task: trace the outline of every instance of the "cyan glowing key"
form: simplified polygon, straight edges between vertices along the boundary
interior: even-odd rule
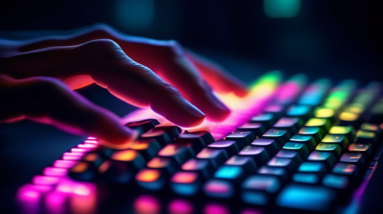
[[[294,182],[301,183],[305,183],[314,184],[318,182],[319,180],[319,176],[313,173],[295,173],[292,178]]]
[[[277,158],[275,157],[273,158],[269,161],[267,165],[270,166],[279,167],[283,167],[288,166],[291,162],[293,160],[286,158]]]
[[[301,143],[297,143],[289,142],[287,143],[283,146],[283,150],[284,149],[299,150],[300,149],[305,145]]]
[[[327,174],[323,179],[322,183],[323,183],[324,186],[340,189],[344,189],[348,187],[349,183],[349,179],[345,176],[339,175],[330,174]]]
[[[334,156],[338,158],[342,152],[342,147],[341,149],[340,145],[336,144],[320,143],[319,143],[315,149],[315,150],[319,151],[330,152],[334,154]]]
[[[272,194],[278,191],[280,187],[280,183],[277,177],[273,176],[261,175],[260,176],[256,175],[253,175],[249,177],[243,182],[241,187],[243,191],[242,192],[241,196],[242,198],[246,203],[258,205],[265,205],[269,202],[270,198],[270,194]]]
[[[347,175],[352,175],[356,176],[357,172],[357,166],[353,164],[341,163],[337,163],[334,167],[332,171],[333,173]]]
[[[242,173],[243,175],[243,171],[241,167],[237,166],[224,165],[219,168],[214,175],[215,178],[228,179],[232,180],[237,179]]]
[[[303,127],[299,130],[298,134],[307,135],[311,135],[318,134],[320,132],[320,128],[318,127]]]
[[[310,108],[309,106],[299,105],[295,105],[290,107],[289,108],[286,113],[287,116],[297,116],[297,117],[306,115],[310,112]]]
[[[177,172],[177,173],[173,175],[170,181],[170,186],[177,194],[190,196],[195,194],[199,189],[199,187],[201,184],[198,173],[196,172]]]
[[[269,113],[265,113],[267,114],[261,114],[252,118],[251,121],[256,122],[262,122],[269,121],[273,119],[273,114]]]
[[[318,172],[324,169],[324,165],[322,163],[312,162],[305,162],[303,163],[302,163],[298,169],[299,172]]]

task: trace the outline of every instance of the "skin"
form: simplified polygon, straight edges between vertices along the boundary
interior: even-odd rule
[[[243,96],[247,93],[246,88],[241,82],[229,74],[219,65],[192,52],[185,50],[176,41],[161,41],[127,36],[119,33],[106,25],[97,25],[79,30],[73,34],[57,37],[43,38],[31,41],[10,41],[0,40],[0,52],[3,56],[0,60],[0,96],[2,101],[0,105],[0,123],[5,123],[28,119],[38,122],[52,125],[60,129],[73,134],[97,136],[102,144],[118,149],[127,148],[132,141],[137,138],[137,133],[122,125],[119,118],[111,112],[90,102],[73,90],[95,83],[109,90],[111,94],[137,107],[149,107],[154,111],[176,124],[185,127],[192,127],[202,123],[205,118],[214,121],[222,121],[230,114],[230,110],[213,95],[213,90],[222,93],[232,92],[238,96]]]

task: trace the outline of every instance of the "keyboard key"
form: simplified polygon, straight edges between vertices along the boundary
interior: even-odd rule
[[[264,113],[269,113],[273,114],[274,118],[278,118],[282,116],[284,112],[285,106],[280,104],[273,104],[266,106],[264,109]]]
[[[278,129],[270,129],[261,137],[265,138],[274,139],[277,143],[279,147],[282,147],[290,138],[290,134],[286,131],[288,130]]]
[[[191,152],[188,147],[184,146],[185,145],[173,144],[167,144],[163,149],[158,152],[158,155],[162,157],[168,157],[174,159],[180,166],[184,163],[189,159],[192,157]]]
[[[242,181],[245,177],[245,173],[243,169],[239,166],[227,165],[223,165],[215,172],[214,177],[218,179],[222,179],[231,181],[233,184],[237,184]]]
[[[314,82],[307,87],[306,88],[303,92],[298,101],[298,104],[303,105],[316,106],[320,104],[330,87],[331,83],[328,79],[319,79]]]
[[[323,179],[322,184],[325,186],[333,188],[342,190],[346,190],[349,186],[349,179],[347,176],[331,174],[327,174]]]
[[[320,179],[318,175],[314,173],[302,173],[296,172],[298,173],[294,173],[292,177],[293,182],[297,183],[312,184],[318,184]]]
[[[360,125],[360,115],[355,113],[347,112],[344,111],[339,114],[339,120],[338,124],[341,126],[351,126],[356,127]]]
[[[335,203],[336,196],[336,192],[328,188],[324,187],[314,186],[299,184],[291,184],[282,189],[281,192],[277,195],[276,202],[278,206],[297,209],[309,211],[322,212],[330,211]]]
[[[154,128],[155,129],[152,129],[147,132],[143,133],[140,137],[142,139],[146,139],[150,138],[154,139],[159,143],[161,147],[163,147],[167,144],[171,142],[172,140],[167,133],[163,130]]]
[[[331,108],[320,107],[316,107],[314,111],[314,117],[317,118],[323,119],[327,119],[332,123],[334,123],[336,118],[335,117],[335,110]]]
[[[317,127],[321,129],[322,133],[324,133],[328,131],[331,125],[328,119],[315,118],[311,118],[306,122],[305,126],[308,127]]]
[[[206,182],[203,186],[202,191],[203,189],[204,194],[210,197],[221,198],[231,198],[235,193],[235,189],[232,183],[231,182],[226,180],[210,179],[210,180]]]
[[[226,165],[240,166],[247,174],[254,174],[258,168],[253,158],[248,156],[235,156],[237,155],[233,156],[225,162],[225,166]]]
[[[257,138],[250,144],[252,145],[260,147],[262,147],[266,150],[270,157],[274,156],[279,150],[279,148],[275,140],[273,139],[261,138]]]
[[[345,175],[353,179],[356,179],[358,175],[358,170],[356,165],[355,164],[341,163],[337,163],[334,167],[332,171],[335,174]]]
[[[96,169],[104,162],[104,158],[103,158],[98,154],[93,152],[85,154],[82,158],[82,161],[87,162],[91,165],[90,166],[94,168],[95,169]]]
[[[300,154],[299,155],[298,151],[289,150],[285,150],[283,149],[281,150],[274,156],[280,158],[285,158],[292,159],[296,165],[299,165],[302,161]]]
[[[241,197],[244,202],[249,204],[260,205],[266,205],[270,203],[272,199],[272,196],[279,190],[281,186],[280,182],[277,177],[273,176],[261,175],[252,175],[247,178],[242,184],[241,189],[242,189],[241,193]]]
[[[327,169],[332,169],[333,165],[334,166],[336,159],[334,155],[330,152],[317,151],[313,151],[309,156],[307,160],[311,162],[320,162],[326,165]]]
[[[43,175],[48,176],[66,176],[69,170],[64,168],[48,167],[46,167],[43,171]]]
[[[149,138],[145,139],[139,139],[132,144],[129,148],[132,150],[138,151],[144,158],[147,162],[148,161],[154,157],[155,157],[157,153],[161,150],[161,147],[157,141],[153,138]]]
[[[193,171],[197,172],[205,178],[209,178],[212,175],[215,170],[215,169],[211,161],[207,160],[197,159],[190,159],[182,165],[181,169],[185,171]]]
[[[199,159],[203,159],[208,160],[212,163],[215,169],[216,169],[225,162],[228,158],[228,156],[224,149],[217,149],[205,148],[199,153],[198,153],[196,157]]]
[[[383,121],[383,99],[380,99],[372,108],[370,117],[368,122],[370,123],[377,124],[381,124]]]
[[[382,131],[382,130],[379,126],[379,125],[368,123],[363,123],[360,128],[360,129],[364,131],[368,131],[376,133],[378,135],[380,135]]]
[[[309,154],[309,152],[305,144],[301,143],[292,142],[288,142],[281,148],[284,150],[289,150],[298,152],[302,160],[306,160]]]
[[[178,143],[188,143],[199,144],[203,147],[205,147],[209,144],[215,141],[211,134],[209,132],[205,131],[197,131],[193,132],[189,132],[185,133],[179,135],[177,140],[175,141]]]
[[[288,179],[288,175],[285,169],[284,168],[276,167],[262,166],[258,171],[257,173],[261,175],[272,175],[278,177],[279,180],[283,183],[287,181]]]
[[[272,113],[264,113],[266,114],[261,114],[254,117],[250,120],[250,122],[259,123],[265,126],[265,128],[268,128],[272,126],[275,121],[275,119],[276,119]]]
[[[133,129],[137,131],[141,134],[146,132],[152,129],[157,125],[160,123],[155,119],[145,119],[147,120],[135,121],[126,123],[125,126],[126,126],[131,129]]]
[[[304,122],[308,120],[312,115],[311,114],[311,107],[306,105],[292,105],[287,109],[286,114],[287,117],[295,117],[299,118]]]
[[[100,145],[98,145],[96,149],[95,147],[92,151],[100,155],[101,157],[105,159],[109,159],[113,153],[113,152],[117,151],[116,150]]]
[[[180,195],[191,196],[196,194],[199,190],[203,180],[201,177],[201,175],[196,172],[182,172],[182,171],[174,174],[170,180],[170,186],[172,190],[176,193]]]
[[[291,118],[285,117],[283,117],[277,121],[273,126],[273,128],[280,128],[288,131],[290,134],[291,135],[297,132],[300,127],[302,126],[302,120],[296,117]]]
[[[245,147],[237,154],[240,156],[247,156],[252,157],[257,165],[258,166],[260,166],[267,163],[268,160],[270,160],[270,158],[266,150],[262,147],[254,146],[250,145]]]
[[[362,153],[345,153],[341,156],[340,161],[341,162],[353,164],[355,164],[360,168],[361,168],[365,166],[365,162],[364,157]]]
[[[287,173],[291,174],[292,172],[296,170],[297,164],[291,159],[285,158],[281,158],[275,157],[271,159],[267,164],[270,167],[278,167],[283,168],[285,169]]]
[[[80,162],[71,168],[70,169],[68,173],[69,177],[70,177],[76,180],[85,181],[89,181],[93,180],[96,174],[96,172],[94,168],[90,167],[90,164],[86,162]]]
[[[266,130],[264,126],[260,123],[249,122],[249,123],[244,124],[236,129],[238,130],[236,131],[240,131],[244,132],[248,131],[252,132],[255,137],[261,136]]]
[[[236,141],[237,145],[238,145],[239,149],[241,149],[245,146],[250,144],[255,138],[255,137],[252,132],[246,131],[234,131],[234,132],[228,135],[223,139],[225,140],[229,140]]]
[[[171,140],[173,140],[178,137],[182,130],[180,127],[166,124],[158,124],[160,125],[156,125],[154,129],[151,130],[159,131],[163,131],[169,136]]]
[[[351,126],[332,126],[329,131],[329,134],[340,135],[345,135],[347,137],[347,141],[350,142],[352,142],[354,139],[355,135],[355,131],[353,127]]]
[[[373,132],[358,130],[356,134],[356,138],[355,141],[356,143],[365,144],[370,143],[368,144],[376,145],[378,143],[378,139],[375,133]]]
[[[314,150],[315,147],[317,143],[316,142],[312,135],[305,135],[297,134],[290,138],[290,141],[293,141],[289,143],[299,143],[300,143],[305,145],[307,149],[311,151]],[[299,144],[297,144],[298,147]]]
[[[314,174],[318,176],[318,178],[319,178],[323,177],[326,172],[327,172],[326,167],[323,163],[317,162],[303,162],[299,167],[297,171],[297,172],[301,173],[305,173]]]
[[[337,134],[328,134],[322,139],[321,143],[326,144],[336,144],[340,145],[341,148],[347,148],[349,142],[346,136],[345,135]]]
[[[371,156],[372,150],[371,144],[350,144],[348,147],[348,151],[351,152],[361,153],[365,155],[367,158]]]
[[[179,167],[177,162],[174,159],[165,157],[156,157],[152,159],[147,163],[147,167],[150,168],[154,169],[158,169],[164,172],[165,174],[172,175],[177,171]]]
[[[298,132],[299,135],[310,136],[314,139],[315,143],[315,144],[321,140],[323,138],[324,134],[319,127],[302,127]],[[295,140],[291,140],[294,141],[300,141],[297,139]],[[313,148],[314,150],[314,147]]]
[[[315,150],[318,151],[326,152],[330,152],[336,157],[334,158],[339,158],[342,152],[342,151],[341,147],[337,144],[321,143],[319,143],[316,148]]]
[[[236,154],[240,151],[239,150],[238,146],[236,142],[231,140],[220,140],[215,142],[214,142],[208,145],[208,148],[215,149],[224,149],[228,155],[229,156],[231,156]]]
[[[136,180],[138,185],[146,189],[153,190],[159,190],[163,188],[165,184],[166,180],[164,174],[158,169],[142,169],[136,174],[135,179]]]

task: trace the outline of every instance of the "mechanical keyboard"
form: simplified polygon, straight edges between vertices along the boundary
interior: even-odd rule
[[[31,182],[20,187],[17,193],[17,203],[23,213],[238,213],[245,214],[270,213],[355,213],[371,176],[376,168],[378,159],[382,152],[383,107],[382,84],[373,82],[359,89],[355,80],[345,80],[334,85],[327,79],[320,79],[308,84],[305,75],[298,74],[283,82],[280,72],[274,71],[264,75],[252,85],[247,97],[239,98],[232,94],[216,94],[232,111],[226,120],[218,123],[207,120],[197,127],[183,128],[175,126],[149,109],[136,110],[124,118],[125,125],[140,132],[140,137],[127,150],[115,150],[99,145],[97,138],[90,137],[65,153],[50,166],[46,167],[41,174],[31,178]]]

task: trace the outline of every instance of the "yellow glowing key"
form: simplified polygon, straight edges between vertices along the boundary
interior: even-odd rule
[[[348,112],[356,114],[361,114],[364,110],[365,109],[363,105],[359,103],[353,103],[355,104],[351,104],[345,107],[344,111],[347,112]]]
[[[379,126],[374,124],[367,123],[363,123],[361,126],[361,129],[365,131],[371,131],[375,132],[379,131]]]
[[[131,150],[124,150],[120,151],[117,151],[112,154],[111,158],[112,160],[123,161],[130,161],[134,160],[137,156],[138,155],[137,151]]]
[[[141,169],[143,170],[139,171],[135,177],[136,180],[142,182],[153,182],[157,180],[160,176],[160,172],[158,170],[154,169]]]
[[[332,120],[334,117],[335,113],[334,109],[321,107],[319,107],[314,110],[314,117],[319,118],[328,118]]]
[[[329,129],[330,125],[330,123],[328,119],[318,118],[312,118],[308,120],[305,125],[307,127],[319,127],[323,130],[327,131]]]
[[[375,133],[374,132],[370,132],[361,130],[358,130],[356,134],[356,143],[369,143],[373,144],[377,143],[377,138]]]
[[[339,134],[346,135],[346,138],[347,136],[349,142],[353,141],[354,137],[354,132],[355,134],[354,128],[351,126],[332,126],[329,131],[329,134]]]
[[[359,118],[359,114],[357,114],[349,112],[343,112],[339,115],[339,119],[343,121],[355,121]]]
[[[151,142],[149,141],[136,141],[134,144],[129,147],[130,149],[137,150],[144,150],[148,148]]]

